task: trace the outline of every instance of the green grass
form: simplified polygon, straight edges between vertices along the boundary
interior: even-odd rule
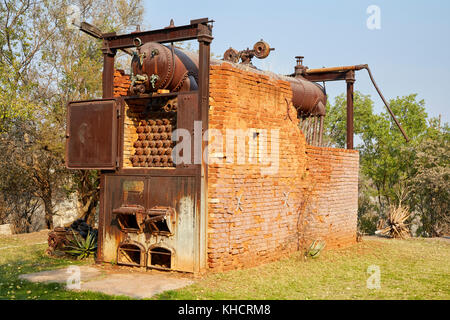
[[[432,239],[391,240],[385,239],[367,239],[347,249],[323,251],[318,259],[305,259],[297,253],[286,259],[254,268],[206,275],[192,285],[179,290],[164,292],[153,299],[450,299],[450,242]],[[46,244],[28,245],[22,241],[0,237],[0,247],[13,246],[17,247],[0,250],[0,299],[127,299],[122,296],[112,296],[101,293],[66,291],[63,284],[40,284],[18,279],[19,274],[29,273],[65,267],[72,264],[90,264],[92,260],[83,262],[66,259],[49,258],[45,254]],[[381,289],[366,289],[366,282],[369,276],[367,269],[370,264],[380,266],[381,276]]]
[[[346,249],[323,252],[319,258],[306,260],[298,254],[294,254],[290,258],[251,269],[212,274],[190,286],[176,291],[169,291],[155,297],[159,299],[317,299],[450,299],[450,243],[433,239],[392,240],[386,239],[370,239]],[[380,266],[381,289],[367,289],[366,282],[369,276],[366,269],[371,265]]]
[[[66,267],[70,265],[75,265],[92,264],[94,260],[90,259],[79,261],[67,259],[50,258],[45,253],[47,246],[46,244],[28,244],[23,241],[2,236],[0,239],[0,248],[12,247],[0,250],[0,300],[39,300],[43,299],[48,300],[89,300],[128,299],[127,297],[119,296],[112,296],[100,293],[90,292],[78,292],[65,289],[65,284],[51,283],[47,284],[35,283],[19,279],[20,274],[32,273],[42,271]]]

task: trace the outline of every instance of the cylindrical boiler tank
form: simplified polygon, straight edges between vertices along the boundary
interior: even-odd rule
[[[170,46],[165,46],[158,43],[150,42],[141,46],[138,51],[133,57],[131,66],[133,75],[130,90],[132,94],[151,92],[155,92],[160,89],[165,89],[172,92],[197,90],[198,86],[198,54],[183,50]],[[325,115],[326,96],[323,87],[300,76],[294,77],[283,77],[283,79],[290,82],[293,94],[292,98],[292,102],[295,108],[303,115]],[[211,63],[221,63],[212,59]]]
[[[197,90],[198,74],[198,58],[192,53],[173,47],[168,47],[152,41],[141,46],[138,51],[133,57],[131,64],[132,74],[133,72],[132,83],[130,90],[132,94],[148,92],[155,92],[160,89],[166,89],[172,91],[184,91]]]

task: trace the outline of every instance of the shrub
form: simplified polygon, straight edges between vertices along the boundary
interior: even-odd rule
[[[68,245],[66,245],[65,250],[66,253],[76,258],[81,260],[87,258],[92,255],[96,256],[97,246],[97,238],[95,234],[91,232],[88,233],[85,239],[78,234],[72,231],[73,238],[70,240]]]

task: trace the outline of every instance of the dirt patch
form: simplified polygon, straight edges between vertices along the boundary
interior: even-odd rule
[[[41,282],[48,283],[50,282],[74,284],[75,277],[79,274],[79,287],[72,287],[67,289],[79,291],[87,291],[100,292],[111,295],[124,295],[139,299],[148,298],[168,290],[174,290],[184,287],[193,283],[191,279],[175,273],[151,272],[140,272],[136,270],[122,270],[119,268],[103,266],[81,266],[76,269],[73,267],[40,272],[36,273],[20,275],[19,278],[33,282]]]

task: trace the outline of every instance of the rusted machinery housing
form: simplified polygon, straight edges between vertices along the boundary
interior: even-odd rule
[[[100,185],[100,208],[97,258],[99,262],[114,262],[124,265],[188,272],[201,272],[207,268],[207,242],[208,166],[203,159],[197,163],[193,151],[191,161],[178,163],[173,152],[175,145],[174,133],[176,129],[185,129],[191,136],[208,131],[209,99],[209,80],[210,64],[224,62],[210,59],[210,44],[212,40],[212,21],[206,18],[194,20],[189,24],[148,31],[137,31],[127,34],[103,33],[87,23],[81,23],[81,30],[103,41],[103,99],[68,103],[66,142],[66,166],[71,169],[92,169],[101,170]],[[292,84],[292,101],[286,101],[297,109],[303,131],[309,144],[321,144],[326,101],[325,89],[315,82],[334,80],[345,80],[352,84],[354,80],[354,70],[339,70],[326,73],[310,72],[303,66],[299,57],[294,73],[290,76],[274,75]],[[114,98],[114,61],[117,50],[122,50],[132,55],[132,73],[128,95]],[[227,50],[224,59],[236,64],[240,59],[244,68],[252,68],[251,57],[264,58],[273,50],[262,39],[250,50]],[[198,53],[192,53],[175,47],[173,43],[188,40],[197,40],[199,45]],[[207,145],[204,140],[198,147],[199,154],[204,154]]]
[[[141,94],[155,92],[162,89],[168,90],[171,92],[179,92],[196,90],[198,81],[198,56],[191,52],[170,46],[166,46],[158,43],[146,43],[138,48],[138,52],[133,56],[132,65],[132,83],[130,89],[130,94]],[[293,94],[292,103],[302,115],[317,116],[325,116],[326,95],[323,87],[317,83],[309,81],[300,74],[295,74],[294,77],[286,77],[285,79],[290,82]],[[236,62],[235,58],[227,60],[225,57],[225,61]],[[215,60],[211,60],[212,64],[222,62]],[[267,53],[262,57],[267,57]]]
[[[206,268],[206,213],[205,205],[207,180],[206,167],[203,163],[188,163],[176,164],[172,156],[174,145],[173,132],[177,129],[184,129],[193,134],[195,121],[202,123],[202,130],[208,127],[208,92],[210,45],[212,38],[212,22],[207,19],[197,19],[187,25],[142,32],[138,31],[123,35],[101,33],[98,29],[86,23],[81,23],[81,30],[103,41],[104,66],[103,73],[103,99],[71,102],[68,106],[67,119],[66,166],[71,169],[101,169],[99,228],[97,261],[102,262],[114,262],[122,265],[188,272],[198,272]],[[132,55],[132,77],[128,95],[124,97],[114,97],[113,81],[115,56],[119,49]],[[165,43],[179,42],[187,40],[197,40],[199,44],[199,54],[185,52]]]
[[[206,268],[206,244],[207,164],[194,162],[194,153],[191,163],[177,164],[172,153],[175,143],[172,135],[176,129],[186,129],[194,136],[195,122],[201,123],[203,133],[208,127],[209,66],[220,61],[210,59],[210,48],[212,25],[208,19],[192,20],[190,25],[143,32],[137,31],[126,35],[102,34],[86,23],[82,24],[82,30],[104,41],[103,99],[68,103],[68,116],[66,157],[67,167],[73,169],[100,169],[101,175],[98,260],[126,265],[189,272],[198,272]],[[292,102],[302,117],[323,116],[326,97],[322,87],[299,75],[283,78],[291,83],[293,93]],[[128,95],[123,97],[113,97],[114,56],[118,50],[124,50],[132,55],[131,70],[131,82]],[[258,41],[252,50],[245,50],[236,54],[247,67],[252,68],[251,57],[264,58],[273,50],[263,41]],[[173,42],[195,39],[199,42],[199,54],[174,47]]]

